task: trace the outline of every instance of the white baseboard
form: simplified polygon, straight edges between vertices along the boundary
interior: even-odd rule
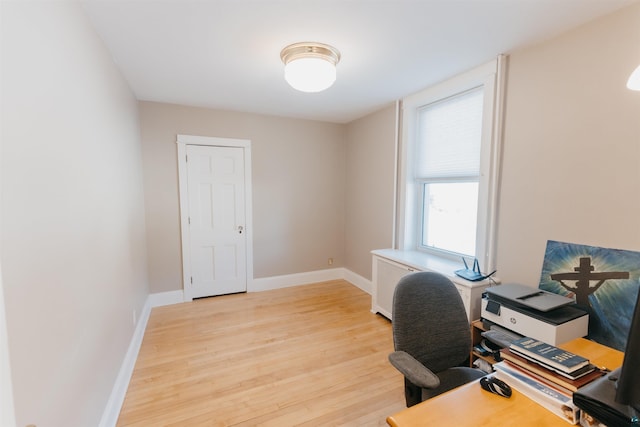
[[[184,297],[184,293],[181,289],[177,291],[171,291],[159,293],[154,293],[149,295],[148,300],[150,303],[152,308],[157,307],[175,304],[185,302]]]
[[[344,268],[336,268],[334,269],[319,270],[310,272],[300,273],[262,278],[253,279],[248,286],[247,292],[256,292],[277,289],[294,286],[315,283],[332,280],[344,279]]]
[[[139,318],[131,341],[120,369],[106,407],[100,422],[99,427],[115,427],[126,393],[144,335],[147,323],[151,310],[150,298],[148,297]]]
[[[347,269],[343,269],[344,271],[344,275],[342,279],[346,280],[370,295],[372,294],[372,281],[365,278]]]
[[[149,294],[137,324],[130,344],[119,372],[111,394],[100,422],[99,427],[115,427],[135,365],[136,360],[141,346],[147,324],[152,308],[185,302],[183,290]],[[253,279],[248,286],[248,292],[256,292],[309,284],[332,280],[343,279],[348,281],[371,295],[372,286],[371,281],[344,268],[331,269],[263,278]]]
[[[117,377],[115,384],[100,422],[99,427],[115,427],[128,387],[142,342],[150,314],[152,308],[184,302],[183,291],[174,291],[150,294],[147,298],[141,314],[138,321],[130,344]]]

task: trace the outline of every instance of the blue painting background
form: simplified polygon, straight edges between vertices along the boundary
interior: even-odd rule
[[[589,257],[594,268],[594,272],[629,272],[629,279],[608,279],[594,292],[589,295],[589,307],[579,306],[589,312],[589,338],[600,343],[624,352],[631,320],[640,286],[640,252],[605,248],[554,241],[549,240],[547,244],[541,275],[539,288],[570,297],[575,297],[557,281],[551,279],[551,274],[573,272],[580,262],[580,258]],[[564,284],[572,286],[576,283],[568,280],[564,280]],[[594,287],[597,281],[591,281],[590,286]]]

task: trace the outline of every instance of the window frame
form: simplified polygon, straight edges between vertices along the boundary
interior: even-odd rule
[[[422,223],[420,214],[423,188],[420,180],[415,179],[415,164],[418,112],[422,107],[451,97],[480,86],[484,87],[482,130],[480,156],[480,166],[475,257],[479,260],[482,271],[494,271],[496,262],[495,253],[497,205],[498,200],[502,117],[502,102],[504,67],[504,61],[501,55],[496,59],[407,97],[402,100],[401,117],[402,121],[399,160],[398,211],[396,218],[397,248],[404,250],[415,250],[429,254],[435,257],[461,261],[460,254],[428,247],[422,247]]]

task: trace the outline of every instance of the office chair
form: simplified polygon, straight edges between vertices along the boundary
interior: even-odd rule
[[[389,355],[390,363],[405,376],[405,396],[407,408],[451,389],[480,378],[486,373],[468,366],[471,347],[471,332],[463,302],[454,284],[445,276],[432,272],[418,272],[403,277],[396,286],[393,299],[392,327],[395,352]]]

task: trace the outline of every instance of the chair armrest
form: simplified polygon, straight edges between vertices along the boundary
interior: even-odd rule
[[[433,389],[440,385],[440,380],[434,373],[409,354],[403,351],[395,351],[388,356],[390,363],[408,379],[412,383],[422,388]]]

